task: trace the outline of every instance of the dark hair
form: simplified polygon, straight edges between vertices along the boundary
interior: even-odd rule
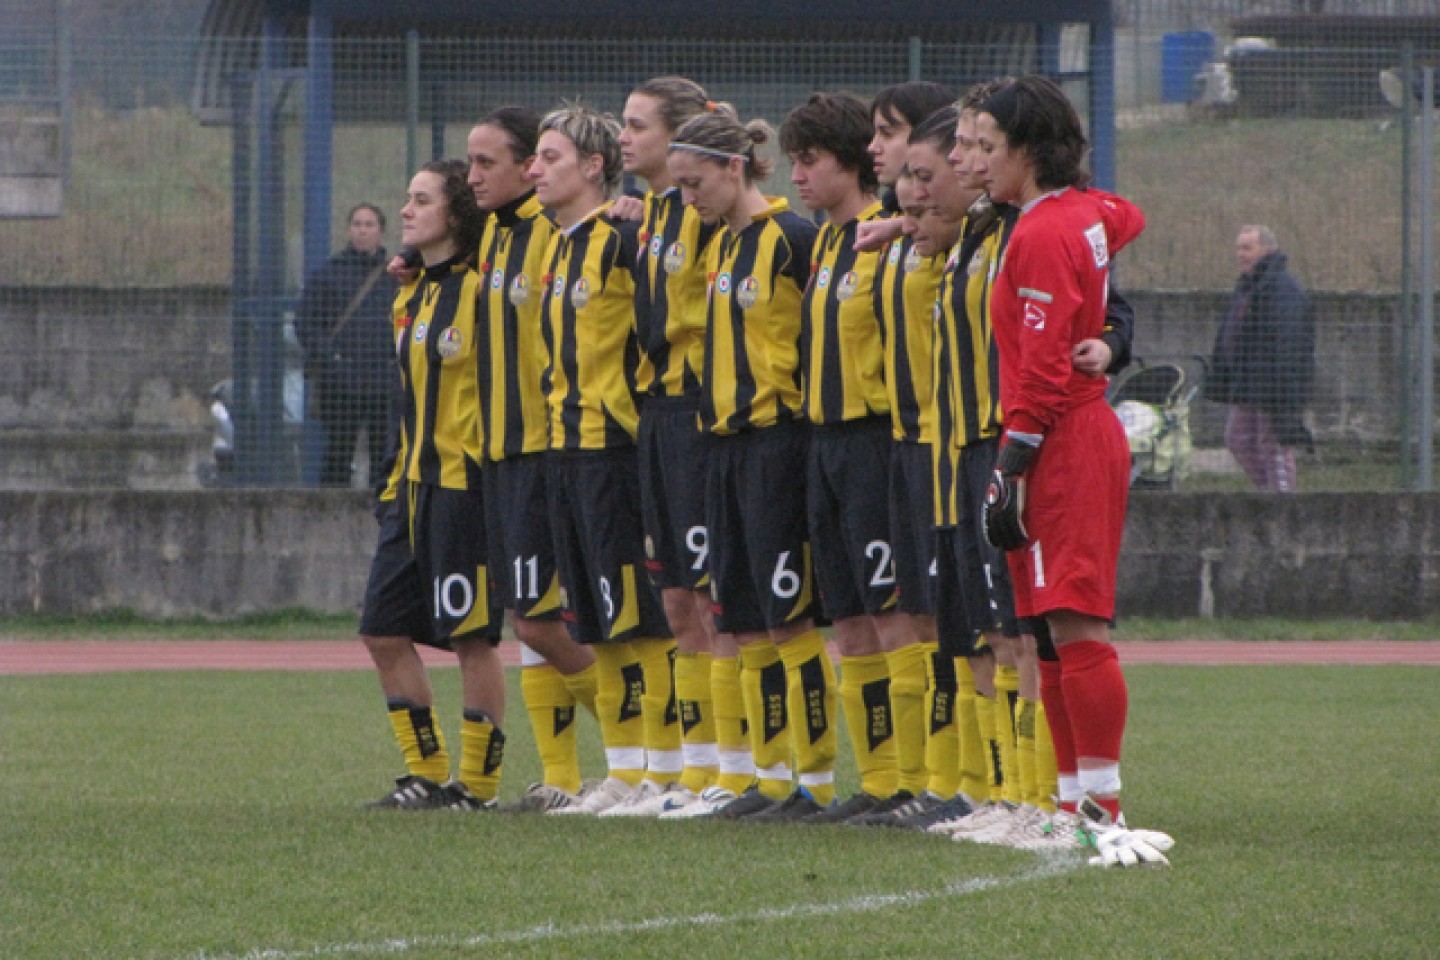
[[[659,116],[671,132],[677,131],[688,119],[707,111],[711,106],[705,90],[695,81],[680,76],[665,76],[645,80],[631,92],[656,99],[659,103]]]
[[[979,109],[993,118],[1012,149],[1023,149],[1034,168],[1037,186],[1043,190],[1086,185],[1091,177],[1081,166],[1089,147],[1081,122],[1072,104],[1052,81],[1036,74],[1015,80],[987,98]]]
[[[541,118],[537,112],[527,107],[510,105],[500,107],[493,111],[481,121],[480,126],[492,126],[504,133],[509,144],[514,160],[518,163],[523,163],[535,153],[538,141]]]
[[[352,207],[347,216],[347,224],[353,220],[355,214],[362,210],[367,210],[373,213],[376,217],[382,232],[386,227],[386,217],[383,211],[377,206],[368,202],[361,202]]]
[[[468,182],[469,165],[465,160],[429,160],[419,170],[438,175],[442,181],[442,194],[444,198],[448,217],[453,221],[457,246],[460,254],[468,258],[476,254],[485,221],[485,214],[479,208]]]
[[[842,168],[856,172],[861,189],[871,193],[878,185],[873,159],[867,150],[874,133],[870,113],[864,102],[854,95],[846,92],[811,94],[806,103],[791,110],[779,129],[782,149],[790,155],[814,148],[824,149],[834,155]]]
[[[934,145],[942,156],[946,155],[954,148],[956,141],[956,131],[960,110],[955,105],[949,105],[934,112],[912,130],[908,138],[908,144],[930,143]]]
[[[953,103],[956,98],[954,92],[947,86],[929,81],[913,81],[887,86],[877,93],[871,105],[871,118],[882,117],[891,121],[902,119],[913,129],[935,112]]]
[[[773,171],[774,164],[770,158],[759,154],[758,148],[773,139],[774,132],[764,120],[758,119],[745,123],[740,120],[734,107],[727,103],[719,103],[707,112],[692,117],[679,128],[672,138],[670,151],[698,148],[695,152],[720,165],[726,164],[726,155],[741,157],[745,162],[745,180],[749,184],[767,178]]]

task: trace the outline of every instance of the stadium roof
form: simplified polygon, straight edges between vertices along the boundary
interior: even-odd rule
[[[412,30],[426,40],[531,37],[638,41],[642,39],[767,40],[897,40],[921,33],[925,42],[1021,48],[1033,44],[1036,24],[1110,23],[1110,0],[913,0],[894,8],[879,8],[870,0],[828,0],[821,6],[810,0],[729,0],[722,4],[697,0],[589,0],[584,6],[516,0],[500,4],[483,0],[422,0],[405,4],[388,0],[211,0],[203,21],[192,102],[195,112],[206,122],[229,122],[228,78],[256,69],[261,34],[286,42],[281,60],[304,69],[313,19],[325,22],[333,44],[333,70],[336,77],[369,75],[371,89],[392,87],[384,73],[388,68],[370,41],[401,41]],[[397,100],[371,96],[350,100],[339,90],[334,112],[337,120],[396,119]],[[455,76],[453,63],[445,82],[468,79]]]

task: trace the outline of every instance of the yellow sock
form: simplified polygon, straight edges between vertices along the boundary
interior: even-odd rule
[[[917,797],[928,786],[929,772],[926,765],[927,722],[925,710],[928,654],[923,645],[915,642],[886,654],[890,678],[889,695],[893,729],[893,737],[898,775],[897,790],[904,790]]]
[[[450,760],[441,729],[435,722],[432,708],[392,704],[388,712],[393,729],[409,774],[442,783],[449,778]]]
[[[628,642],[595,644],[597,674],[596,713],[606,757],[609,776],[636,787],[645,777],[645,757],[643,711],[642,703],[644,683],[643,669],[638,657]]]
[[[682,736],[683,772],[679,778],[680,784],[698,794],[716,780],[719,760],[711,683],[713,656],[708,653],[678,653],[675,660],[675,690],[679,711]]]
[[[1040,807],[1050,813],[1055,812],[1055,798],[1058,794],[1058,780],[1057,765],[1052,736],[1043,702],[1035,700],[1035,761],[1037,793],[1041,798]]]
[[[927,720],[927,735],[925,745],[925,760],[929,775],[928,790],[944,799],[950,797],[960,790],[960,745],[955,713],[956,703],[956,683],[954,659],[938,651],[938,644],[927,644],[927,685],[924,709]]]
[[[564,683],[575,703],[582,706],[594,716],[596,712],[597,679],[598,675],[597,665],[592,664],[578,673],[569,675],[562,675]]]
[[[835,722],[837,699],[836,673],[819,630],[813,629],[780,645],[780,653],[784,663],[788,690],[795,694],[790,703],[803,707],[803,713],[794,717],[790,725],[790,739],[800,784],[806,788],[817,803],[827,805],[835,798],[834,770],[838,744],[838,732]],[[884,725],[889,731],[888,691],[885,691]],[[886,740],[893,754],[893,741],[887,735]]]
[[[498,796],[505,742],[504,734],[483,711],[466,710],[462,721],[459,779],[478,799],[486,801],[493,800]]]
[[[791,745],[788,735],[787,678],[779,650],[769,640],[765,640],[740,646],[741,684],[750,743],[759,788],[766,796],[776,800],[784,799],[791,792],[791,773],[789,764]]]
[[[746,720],[746,704],[742,689],[740,658],[713,658],[711,665],[711,684],[716,742],[718,747],[718,774],[714,784],[737,795],[755,782],[756,770]]]
[[[995,675],[996,697],[992,703],[995,719],[995,739],[999,750],[1003,800],[1019,804],[1023,799],[1018,767],[1016,734],[1014,720],[1014,711],[1018,697],[1019,675],[1015,666],[997,666]]]
[[[957,683],[955,714],[959,746],[959,768],[960,790],[977,803],[989,799],[989,782],[986,763],[988,748],[979,723],[974,675],[967,658],[954,658]]]
[[[675,657],[678,646],[673,638],[632,640],[630,644],[640,659],[644,675],[644,690],[642,702],[647,778],[663,786],[678,780],[683,769],[682,734],[675,688]]]
[[[547,663],[522,667],[520,685],[542,768],[542,782],[571,793],[579,792],[582,780],[576,746],[575,701],[568,679]],[[589,671],[593,689],[594,672],[593,667]]]
[[[1041,802],[1036,778],[1035,701],[1021,697],[1018,702],[1015,718],[1018,775],[1021,783],[1021,796],[1024,803],[1039,807]]]
[[[888,665],[886,653],[841,658],[839,695],[860,779],[861,790],[875,797],[886,798],[896,792],[898,781],[895,742],[890,703]]]

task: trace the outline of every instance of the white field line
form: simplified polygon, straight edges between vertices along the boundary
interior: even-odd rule
[[[593,938],[677,928],[720,927],[738,924],[841,915],[907,907],[934,900],[963,897],[982,892],[1016,886],[1061,875],[1086,866],[1084,858],[1046,857],[1036,866],[1017,875],[1005,877],[974,877],[934,889],[862,896],[829,903],[800,904],[733,914],[706,913],[684,916],[655,917],[641,920],[569,925],[546,924],[517,930],[470,936],[444,935],[399,938],[369,943],[337,943],[298,950],[258,949],[239,954],[216,954],[205,952],[189,955],[185,960],[310,960],[314,958],[343,957],[396,956],[422,949],[458,949],[581,938]]]

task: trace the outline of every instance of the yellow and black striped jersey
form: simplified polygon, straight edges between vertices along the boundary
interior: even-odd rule
[[[401,445],[406,480],[458,490],[480,490],[479,398],[475,325],[476,301],[480,293],[481,278],[464,260],[457,258],[426,268],[407,299],[404,315],[397,320],[397,349],[403,394],[402,436]]]
[[[892,242],[882,253],[875,282],[875,309],[885,337],[885,379],[895,440],[934,442],[933,350],[935,337],[934,310],[939,284],[947,258],[943,253],[923,258],[914,247],[910,237],[901,237]]]
[[[700,422],[704,429],[723,435],[769,426],[780,420],[800,418],[802,406],[800,354],[802,292],[810,274],[811,250],[818,230],[813,223],[791,212],[785,198],[771,198],[770,207],[737,233],[724,228],[711,243],[708,260],[710,285]]]
[[[802,301],[805,415],[816,424],[836,423],[890,412],[883,375],[884,357],[883,337],[874,309],[873,284],[880,257],[879,252],[860,253],[853,248],[859,223],[883,217],[883,206],[877,201],[866,207],[856,218],[844,224],[826,223],[819,231],[812,256],[812,273]]]
[[[548,363],[543,381],[550,415],[550,450],[596,450],[634,444],[638,423],[638,395],[636,380],[640,357],[635,327],[635,280],[638,225],[632,221],[614,221],[602,215],[611,204],[605,204],[569,230],[554,233],[545,258],[543,317]]]
[[[1001,429],[999,363],[991,326],[989,297],[1014,220],[986,215],[981,222],[967,216],[960,238],[946,262],[934,310],[936,330],[935,385],[936,404],[935,439],[937,523],[953,525],[956,510],[954,484],[949,480],[958,461],[959,451],[970,444],[997,436]]]
[[[500,208],[488,218],[478,249],[483,290],[477,314],[478,335],[484,347],[479,356],[479,380],[485,415],[482,424],[482,450],[490,461],[548,449],[548,411],[540,382],[548,361],[542,329],[543,277],[546,249],[556,228],[532,192]]]
[[[692,208],[683,204],[678,187],[659,194],[647,193],[639,237],[640,257],[635,274],[637,331],[644,360],[638,375],[638,387],[649,396],[698,396],[704,349],[707,277],[705,249],[717,230],[714,225],[704,224]]]

